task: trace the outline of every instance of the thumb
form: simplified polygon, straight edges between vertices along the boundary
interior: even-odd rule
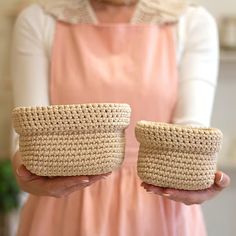
[[[216,173],[215,178],[215,186],[216,184],[218,188],[223,189],[229,186],[230,184],[230,177],[222,172],[221,173],[220,171]]]
[[[33,174],[29,171],[28,171],[24,165],[21,165],[17,168],[16,173],[17,175],[21,180],[26,181],[30,180],[35,179],[35,175]]]

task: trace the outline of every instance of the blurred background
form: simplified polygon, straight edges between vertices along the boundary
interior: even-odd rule
[[[207,225],[209,236],[236,236],[236,226],[235,222],[236,214],[236,121],[236,52],[236,0],[219,1],[211,0],[196,0],[195,3],[205,6],[216,18],[219,28],[220,42],[221,46],[220,67],[218,86],[213,114],[212,125],[221,129],[224,134],[224,145],[219,157],[219,169],[221,169],[231,176],[232,182],[231,187],[215,199],[203,205],[204,214]],[[11,130],[9,117],[12,104],[12,95],[11,86],[9,78],[9,60],[12,30],[16,18],[19,11],[32,1],[29,0],[0,0],[0,236],[15,235],[15,230],[17,226],[19,210],[14,210],[19,203],[17,196],[18,190],[11,173],[9,161],[2,161],[10,158],[10,130]]]

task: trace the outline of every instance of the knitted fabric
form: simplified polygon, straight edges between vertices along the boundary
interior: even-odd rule
[[[144,182],[161,187],[188,190],[199,190],[209,188],[214,182],[216,167],[216,158],[221,146],[222,136],[223,136],[220,130],[213,128],[199,128],[188,126],[175,125],[163,123],[143,121],[137,123],[135,131],[136,137],[140,144],[138,163],[138,175]]]
[[[152,23],[157,24],[174,23],[178,22],[179,18],[184,12],[189,4],[187,0],[140,0],[137,4],[133,17],[131,21],[132,24],[148,24]],[[37,0],[37,1],[47,13],[53,16],[57,19],[64,22],[72,24],[86,23],[93,23],[97,24],[98,22],[97,18],[92,8],[89,0]]]
[[[22,155],[23,162],[27,169],[33,173],[42,176],[64,176],[87,175],[94,175],[111,172],[122,164],[124,157],[125,140],[124,131],[129,126],[131,109],[127,104],[82,104],[80,105],[65,105],[42,107],[15,108],[13,111],[13,123],[16,131],[20,136],[20,151]]]

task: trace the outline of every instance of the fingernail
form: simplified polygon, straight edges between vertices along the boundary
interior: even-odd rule
[[[170,197],[172,195],[168,193],[163,193],[162,196],[165,197]]]
[[[83,179],[80,181],[84,184],[86,184],[90,182],[89,179]]]
[[[29,177],[33,175],[23,166],[20,166],[16,171],[17,175],[20,177]]]
[[[224,177],[224,174],[222,173],[221,172],[221,176],[218,182],[219,183],[221,183]]]

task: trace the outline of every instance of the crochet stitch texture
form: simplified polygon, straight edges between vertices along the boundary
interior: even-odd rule
[[[189,5],[188,0],[139,0],[133,17],[131,21],[132,24],[151,24],[149,23],[158,24],[175,23],[179,21],[180,16],[184,13],[188,5]],[[37,0],[37,1],[47,13],[53,16],[58,20],[68,23],[73,24],[88,24],[92,23],[97,24],[98,22],[97,18],[92,8],[89,0]]]
[[[199,190],[209,188],[214,182],[216,169],[217,153],[219,152],[223,135],[220,130],[213,128],[196,128],[190,126],[174,125],[165,123],[142,121],[137,123],[135,131],[137,139],[140,143],[138,163],[138,176],[145,182],[154,185],[167,188],[172,188],[186,190]]]
[[[88,175],[96,175],[110,172],[119,167],[122,163],[124,158],[125,144],[125,130],[128,126],[130,122],[131,107],[126,104],[82,104],[80,105],[63,105],[43,107],[22,107],[13,109],[13,123],[16,131],[20,136],[20,151],[22,155],[23,162],[27,169],[33,173],[40,176],[65,176]]]

